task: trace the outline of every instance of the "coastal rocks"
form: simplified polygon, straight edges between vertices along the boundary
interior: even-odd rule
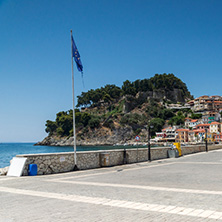
[[[52,146],[72,146],[73,144],[73,137],[62,137],[64,138],[49,136],[45,138],[44,139],[44,140],[35,144],[36,145]]]
[[[89,133],[87,133],[82,137],[81,138],[77,136],[77,145],[80,146],[97,146],[112,145],[117,143],[122,144],[134,139],[132,127],[123,127],[121,128],[117,128],[111,131],[107,129],[97,130],[92,131]],[[55,146],[73,146],[74,142],[73,137],[61,137],[49,136],[42,140],[44,141],[39,142],[34,145]]]
[[[7,175],[7,174],[9,167],[4,167],[6,168],[0,168],[0,176]]]

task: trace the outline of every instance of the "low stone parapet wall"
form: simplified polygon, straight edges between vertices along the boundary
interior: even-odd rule
[[[74,152],[67,152],[65,153],[57,153],[41,154],[37,154],[17,155],[17,157],[26,157],[27,159],[25,167],[22,175],[28,175],[28,164],[37,164],[38,170],[38,175],[42,175],[49,174],[67,172],[72,171],[74,167]],[[77,165],[80,170],[90,169],[97,168],[104,166],[114,166],[124,164],[124,149],[120,150],[111,150],[89,151],[77,152]],[[125,163],[130,164],[130,163],[143,162],[148,160],[148,148],[140,148],[138,149],[126,149],[126,154]],[[156,160],[161,159],[168,158],[168,150],[171,148],[163,147],[158,148],[151,148],[151,156],[152,160]],[[182,155],[206,151],[205,145],[199,145],[197,146],[186,146],[182,147]],[[222,145],[212,145],[208,146],[208,150],[222,149]],[[102,158],[107,158],[105,160]]]

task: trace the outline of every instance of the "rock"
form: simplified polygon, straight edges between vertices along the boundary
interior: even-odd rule
[[[0,175],[3,176],[1,175],[6,175],[8,171],[9,167],[9,166],[4,168],[0,168]]]

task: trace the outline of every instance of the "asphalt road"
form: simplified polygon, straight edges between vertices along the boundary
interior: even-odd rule
[[[103,221],[108,222],[115,221],[159,221],[222,221],[222,150],[207,152],[189,155],[175,159],[168,159],[156,161],[125,165],[114,167],[104,168],[51,175],[30,177],[0,177],[0,221],[9,222],[13,221],[18,222],[43,221],[76,221],[80,222]]]

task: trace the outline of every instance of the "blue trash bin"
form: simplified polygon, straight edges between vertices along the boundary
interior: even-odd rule
[[[29,164],[28,171],[28,175],[31,176],[36,176],[37,174],[37,164]]]

